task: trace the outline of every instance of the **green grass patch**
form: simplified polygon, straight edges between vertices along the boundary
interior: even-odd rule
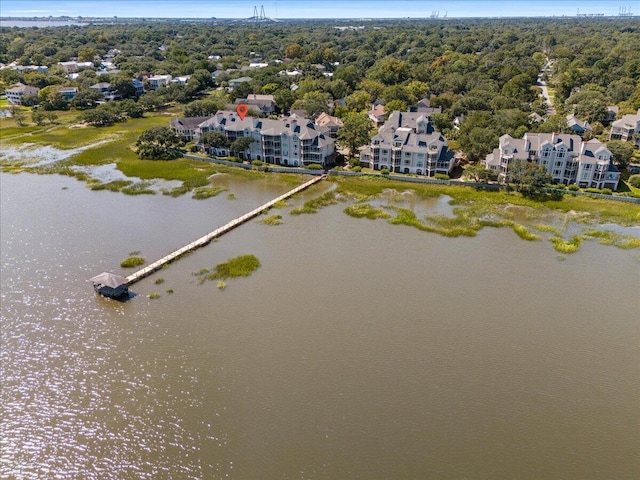
[[[266,216],[260,220],[260,223],[267,225],[271,225],[274,226],[283,224],[282,216],[278,214],[271,214],[273,215]]]
[[[303,206],[292,210],[291,213],[293,215],[317,213],[319,209],[337,203],[336,194],[332,191],[323,194],[315,198],[305,202]]]
[[[531,241],[535,241],[541,238],[537,235],[532,233],[524,226],[519,224],[513,223],[512,227],[514,231],[518,236],[524,240]]]
[[[536,230],[551,233],[554,235],[559,237],[561,235],[561,231],[559,228],[551,226],[551,225],[540,224],[536,224],[533,226]]]
[[[187,186],[183,185],[182,186],[176,187],[172,189],[163,189],[162,191],[163,195],[168,195],[175,198],[176,197],[183,195],[187,193],[192,190]]]
[[[232,193],[228,193],[227,198],[227,199],[232,200],[236,198],[235,194],[231,192]]]
[[[90,185],[91,190],[97,190],[95,191],[103,190],[107,190],[115,192],[118,192],[132,184],[134,182],[127,180],[116,180],[111,182],[105,183],[99,183]]]
[[[274,209],[282,209],[288,206],[290,204],[285,200],[281,200],[273,204],[271,208]]]
[[[146,262],[145,258],[138,256],[131,256],[121,262],[120,266],[123,268],[134,268],[142,265]]]
[[[159,279],[156,279],[154,283],[158,285],[158,284],[162,284],[166,281],[162,278],[157,278]]]
[[[578,235],[574,235],[570,240],[565,240],[559,237],[553,237],[549,239],[553,244],[555,249],[560,252],[565,254],[574,253],[578,251],[583,241],[583,237]]]
[[[206,187],[198,187],[194,189],[192,197],[194,199],[201,200],[209,198],[214,197],[220,194],[222,192],[227,190],[223,187],[205,186]]]
[[[159,299],[161,295],[160,294],[159,292],[153,292],[147,297],[150,299]]]
[[[346,208],[344,212],[353,217],[358,218],[366,218],[370,219],[385,218],[390,218],[391,214],[383,209],[374,207],[372,205],[365,203],[357,203]]]
[[[254,255],[248,254],[229,259],[227,262],[216,265],[213,271],[207,269],[203,269],[194,274],[199,278],[199,283],[202,283],[206,280],[224,280],[243,276],[246,277],[248,276],[261,266],[260,261]]]
[[[156,193],[154,189],[149,188],[152,184],[148,182],[137,182],[129,185],[121,189],[121,192],[130,195],[153,195]]]
[[[587,238],[596,238],[600,244],[607,245],[613,245],[622,249],[633,249],[640,248],[640,238],[634,237],[629,235],[625,235],[610,231],[602,230],[589,230],[584,233]]]

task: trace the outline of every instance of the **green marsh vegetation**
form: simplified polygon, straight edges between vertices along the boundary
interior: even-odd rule
[[[193,191],[192,199],[201,200],[217,196],[227,189],[223,187],[210,186],[197,187]]]
[[[313,199],[306,201],[302,206],[292,210],[290,213],[293,215],[317,213],[319,209],[331,205],[336,204],[338,201],[333,191],[329,191]]]
[[[146,261],[146,259],[142,257],[135,255],[130,256],[121,262],[120,266],[123,268],[134,268],[143,265]]]
[[[260,223],[267,225],[269,225],[274,226],[283,224],[282,216],[278,214],[270,214],[272,215],[264,216],[260,221]]]
[[[198,277],[198,283],[201,284],[207,281],[213,281],[217,280],[222,282],[226,288],[225,280],[238,277],[246,277],[250,275],[261,266],[260,262],[257,257],[251,254],[247,254],[232,258],[226,262],[216,265],[213,270],[203,269],[193,274]]]
[[[595,239],[606,245],[614,245],[620,248],[640,248],[640,238],[598,230],[593,226],[608,222],[629,226],[640,224],[640,205],[583,197],[568,197],[558,200],[538,202],[514,192],[496,192],[478,191],[469,187],[430,185],[412,185],[412,189],[418,198],[427,199],[445,195],[451,197],[450,203],[454,205],[453,216],[427,215],[421,219],[411,210],[394,205],[388,205],[383,208],[373,206],[369,202],[383,198],[392,203],[403,202],[402,192],[407,192],[407,185],[400,182],[393,182],[372,177],[338,179],[334,199],[351,199],[357,202],[347,207],[344,212],[356,218],[385,219],[391,224],[410,226],[426,232],[436,233],[447,237],[474,236],[484,227],[509,227],[521,238],[528,241],[537,241],[542,237],[531,230],[551,234],[549,240],[560,253],[576,253],[584,240]],[[563,239],[563,232],[571,225],[583,225],[583,229],[592,227],[581,235],[574,235],[567,239]]]

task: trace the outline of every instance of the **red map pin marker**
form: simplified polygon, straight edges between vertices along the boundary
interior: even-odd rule
[[[236,109],[237,112],[241,119],[243,120],[247,114],[249,109],[248,108],[246,104],[239,104]]]

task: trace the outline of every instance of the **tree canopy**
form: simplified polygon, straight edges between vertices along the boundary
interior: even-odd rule
[[[140,135],[136,143],[136,150],[139,157],[143,159],[160,160],[173,160],[182,156],[180,148],[182,145],[180,138],[167,126],[157,126],[146,130]]]

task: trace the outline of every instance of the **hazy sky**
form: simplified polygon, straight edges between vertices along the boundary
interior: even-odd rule
[[[405,17],[422,18],[431,16],[432,12],[439,12],[441,17],[479,17],[522,16],[575,16],[578,11],[582,14],[594,14],[617,15],[623,6],[635,13],[640,15],[640,5],[637,0],[431,0],[424,0],[0,0],[0,16],[38,16],[157,17],[189,17],[246,18],[253,15],[254,7],[264,7],[267,16],[278,18],[400,18]]]

